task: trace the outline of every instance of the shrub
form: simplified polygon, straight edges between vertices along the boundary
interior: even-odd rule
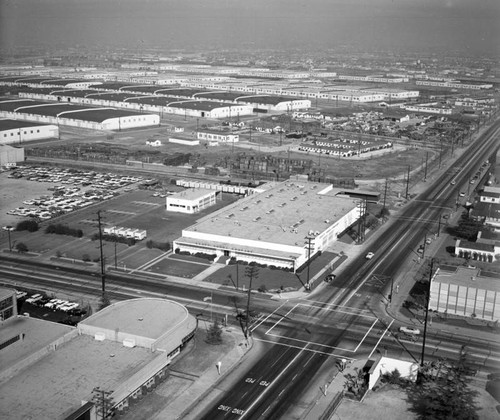
[[[34,232],[38,230],[39,228],[38,223],[34,220],[29,219],[31,220],[26,220],[19,222],[16,226],[16,230],[18,231],[22,231],[26,230],[30,232]]]
[[[149,249],[155,248],[159,249],[163,251],[167,251],[170,250],[170,243],[168,242],[157,242],[152,240],[148,240],[146,243],[146,247]],[[183,254],[179,252],[177,252],[175,253],[181,254]],[[179,249],[175,250],[178,251],[178,250]]]
[[[45,233],[50,234],[55,234],[72,236],[80,238],[83,236],[83,231],[80,229],[74,229],[62,224],[51,224],[45,229]]]
[[[28,252],[28,248],[24,243],[20,242],[16,244],[16,249],[18,252],[19,253],[23,253]]]
[[[82,260],[85,262],[87,262],[91,261],[91,259],[89,255],[87,254],[83,254],[82,256]]]
[[[133,238],[128,238],[115,235],[102,234],[102,240],[110,242],[114,242],[121,243],[128,245],[128,246],[132,246],[136,244],[136,240]],[[99,235],[100,234],[96,233],[90,238],[93,240],[97,240],[99,239]]]

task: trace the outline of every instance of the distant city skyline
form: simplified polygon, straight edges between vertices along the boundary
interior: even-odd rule
[[[343,45],[362,50],[424,51],[443,52],[460,51],[464,56],[483,55],[494,57],[500,56],[500,2],[495,0],[230,0],[3,0],[0,4],[0,49],[11,52],[22,46],[94,47],[99,46],[127,47],[133,50],[155,46],[170,48],[192,48],[212,50],[216,48],[279,48],[284,50],[305,47],[332,48]]]

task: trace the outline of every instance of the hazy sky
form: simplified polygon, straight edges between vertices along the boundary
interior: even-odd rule
[[[0,48],[13,48],[17,46],[53,43],[66,46],[127,46],[133,48],[150,45],[183,48],[195,46],[208,48],[236,48],[241,45],[258,47],[289,48],[309,46],[332,47],[339,45],[352,45],[368,50],[432,49],[442,51],[462,50],[471,54],[476,53],[498,55],[500,42],[500,0],[0,0]]]

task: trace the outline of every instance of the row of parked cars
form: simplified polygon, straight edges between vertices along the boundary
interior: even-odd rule
[[[71,315],[77,315],[81,316],[86,314],[85,310],[79,308],[80,304],[66,300],[54,298],[50,298],[43,295],[39,293],[32,295],[25,300],[26,303],[29,303],[35,306],[42,307],[56,311],[56,310],[61,311],[67,313]],[[27,296],[26,292],[20,292],[16,291],[18,299]]]
[[[93,204],[98,201],[109,199],[117,194],[114,190],[131,185],[142,180],[140,177],[122,176],[110,173],[99,173],[92,171],[43,167],[22,166],[15,169],[8,177],[13,178],[25,178],[32,181],[47,182],[66,184],[73,184],[72,187],[64,185],[49,187],[49,191],[53,191],[53,196],[47,195],[23,202],[27,207],[22,206],[12,210],[7,211],[7,214],[25,217],[31,217],[41,220],[46,220]],[[76,185],[82,185],[83,189]]]

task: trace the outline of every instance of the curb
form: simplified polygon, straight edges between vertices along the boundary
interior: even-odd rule
[[[237,360],[233,363],[227,371],[214,382],[195,400],[183,411],[174,418],[177,419],[181,419],[189,415],[195,406],[196,407],[202,401],[206,399],[209,394],[213,391],[213,388],[217,387],[228,375],[232,373],[242,364],[244,360],[253,348],[254,340],[252,339],[246,352]],[[235,349],[240,345],[238,344]]]

